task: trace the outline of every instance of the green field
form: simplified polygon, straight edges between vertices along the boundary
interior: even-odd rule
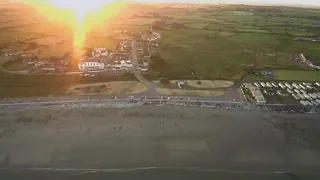
[[[176,21],[185,25],[183,28],[171,28],[167,30],[158,30],[162,36],[161,43],[165,46],[158,51],[161,57],[169,62],[170,67],[158,72],[160,76],[166,76],[172,79],[224,79],[237,80],[251,68],[266,68],[270,69],[289,68],[298,69],[303,67],[292,63],[291,55],[303,52],[313,59],[311,60],[320,62],[320,43],[304,41],[295,41],[294,36],[301,36],[320,35],[320,27],[316,27],[315,24],[320,24],[320,12],[316,11],[287,8],[278,10],[273,14],[266,11],[253,10],[249,12],[245,10],[228,10],[228,8],[239,7],[230,5],[225,11],[220,9],[220,11],[192,12],[180,10],[169,10],[164,13],[171,17],[170,21]],[[319,20],[310,19],[310,15],[319,17]]]
[[[288,80],[305,81],[320,81],[320,71],[312,71],[294,70],[279,70],[275,71],[275,79],[282,80]]]
[[[83,77],[75,75],[61,75],[57,76],[49,75],[22,75],[8,74],[0,72],[0,98],[9,97],[15,97],[38,96],[55,96],[66,95],[67,89],[72,86],[82,84],[103,82],[114,81],[132,80],[136,80],[133,75],[127,75],[115,77]]]
[[[320,71],[306,70],[274,70],[274,78],[273,76],[272,80],[280,80],[297,81],[320,81]],[[262,76],[252,75],[250,75],[246,77],[246,79],[251,81],[262,80],[270,80],[270,78],[266,78]]]

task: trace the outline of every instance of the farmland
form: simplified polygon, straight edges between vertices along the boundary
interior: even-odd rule
[[[320,43],[304,41],[295,41],[294,37],[316,36],[320,35],[319,27],[314,25],[320,23],[319,19],[315,20],[309,19],[309,15],[320,17],[320,13],[314,10],[287,8],[272,13],[264,11],[262,13],[252,10],[249,12],[244,5],[239,11],[230,11],[231,7],[225,8],[226,10],[199,12],[193,12],[170,9],[161,11],[170,17],[170,22],[175,21],[185,25],[183,28],[169,28],[165,30],[157,30],[163,35],[160,41],[163,45],[159,52],[162,58],[170,62],[170,67],[158,72],[160,76],[166,76],[170,79],[222,79],[237,80],[251,68],[266,68],[270,69],[293,68],[301,68],[292,63],[292,55],[298,53],[302,52],[311,56],[315,62],[320,61]]]

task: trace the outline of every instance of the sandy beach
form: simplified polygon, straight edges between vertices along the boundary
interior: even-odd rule
[[[62,108],[30,109],[0,109],[0,162],[2,168],[25,167],[83,168],[115,168],[138,167],[207,167],[221,169],[274,172],[275,171],[289,171],[314,172],[320,165],[320,144],[319,140],[320,134],[320,126],[319,115],[287,114],[269,113],[256,111],[246,112],[217,110],[208,108],[174,107],[101,108]]]

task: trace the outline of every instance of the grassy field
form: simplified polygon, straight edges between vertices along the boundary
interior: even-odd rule
[[[75,85],[93,83],[105,82],[114,81],[125,81],[136,80],[133,75],[128,75],[113,77],[85,77],[74,75],[61,75],[57,76],[43,75],[21,75],[9,74],[0,72],[0,98],[16,97],[39,96],[50,96],[54,95],[58,96],[66,94],[68,88]]]
[[[55,44],[50,46],[50,47],[43,49],[41,53],[40,52],[38,57],[41,59],[44,59],[49,58],[53,56],[54,57],[58,57],[58,58],[62,57],[65,53],[74,51],[71,43],[69,44]]]
[[[229,87],[233,85],[233,82],[220,80],[200,80],[201,83],[200,84],[198,80],[187,80],[187,85],[188,85],[195,88],[224,88]]]
[[[156,88],[156,90],[159,94],[163,95],[184,96],[208,96],[206,97],[213,96],[220,96],[224,94],[224,91],[220,91],[206,90],[190,90],[178,89],[160,88]]]
[[[138,81],[114,81],[112,82],[102,83],[84,84],[73,86],[69,88],[68,88],[67,92],[68,94],[87,95],[94,95],[98,94],[103,95],[126,94],[136,94],[141,93],[147,90],[147,88],[145,85]]]
[[[103,47],[107,49],[116,49],[117,44],[118,46],[119,40],[108,38],[91,38],[89,39],[85,42],[86,46],[86,47],[91,48]]]
[[[274,70],[274,76],[271,80],[277,80],[300,81],[320,81],[320,71],[302,70]],[[270,80],[270,79],[271,78],[266,78],[262,76],[250,75],[245,79],[252,81],[261,80]]]
[[[305,81],[320,81],[320,71],[311,71],[287,70],[279,70],[275,71],[275,79],[282,80],[288,80]]]
[[[295,41],[294,36],[320,35],[316,30],[320,30],[315,24],[320,24],[318,20],[306,19],[310,16],[304,14],[302,10],[292,9],[288,8],[273,15],[266,13],[256,13],[244,11],[218,11],[213,13],[207,12],[189,12],[181,10],[177,13],[172,10],[165,12],[171,18],[170,21],[177,21],[185,24],[185,28],[174,28],[164,31],[158,30],[162,36],[160,42],[166,46],[158,51],[161,57],[169,62],[171,66],[159,72],[161,76],[166,76],[170,79],[220,79],[237,80],[251,68],[291,68],[297,66],[291,62],[291,55],[302,52],[314,58],[312,60],[320,62],[320,43],[309,42],[305,41]],[[311,15],[320,17],[320,12],[312,11]]]

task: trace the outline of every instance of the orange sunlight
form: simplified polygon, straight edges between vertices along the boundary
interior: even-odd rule
[[[30,5],[37,9],[38,12],[46,17],[50,20],[59,22],[64,23],[70,25],[73,29],[73,48],[79,48],[83,47],[86,40],[86,35],[94,25],[102,23],[110,18],[114,16],[119,12],[119,8],[125,3],[125,1],[113,0],[43,0],[41,1],[32,1],[26,2]]]

